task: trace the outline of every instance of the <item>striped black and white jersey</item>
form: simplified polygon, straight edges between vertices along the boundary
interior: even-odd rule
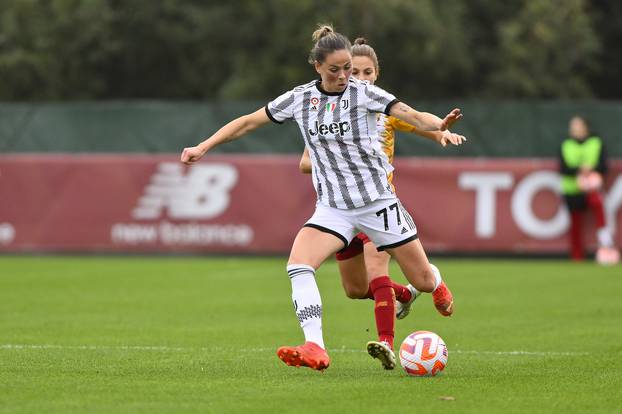
[[[390,108],[399,101],[391,94],[365,81],[360,81],[351,77],[345,90],[340,93],[332,93],[322,90],[319,80],[299,86],[270,102],[266,107],[266,113],[273,122],[280,123],[292,118],[298,124],[311,158],[313,183],[320,202],[330,207],[342,209],[351,209],[366,206],[386,193],[393,193],[388,178],[393,169],[378,137],[376,113],[389,113]]]

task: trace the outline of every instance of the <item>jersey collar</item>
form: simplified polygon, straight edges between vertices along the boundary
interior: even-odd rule
[[[317,80],[315,84],[318,91],[322,93],[323,94],[330,96],[341,96],[347,89],[349,85],[349,81],[348,84],[344,90],[340,92],[329,92],[325,90],[321,87],[321,80]]]

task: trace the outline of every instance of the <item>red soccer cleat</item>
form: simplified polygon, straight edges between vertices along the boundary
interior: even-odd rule
[[[432,293],[434,304],[439,313],[440,313],[444,316],[451,316],[453,313],[453,296],[449,289],[443,281]]]
[[[330,361],[328,354],[325,350],[315,343],[310,341],[300,346],[285,346],[278,348],[277,355],[283,362],[290,366],[301,367],[301,366],[310,368],[321,371],[329,367]]]

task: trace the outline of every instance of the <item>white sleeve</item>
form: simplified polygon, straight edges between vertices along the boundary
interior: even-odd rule
[[[370,112],[377,112],[384,113],[388,115],[391,108],[395,103],[400,102],[394,95],[374,85],[367,84],[365,87],[365,96],[367,104],[366,105]]]
[[[267,104],[265,108],[266,112],[268,116],[272,121],[280,124],[284,122],[285,120],[293,118],[294,106],[295,95],[293,90],[283,94]]]

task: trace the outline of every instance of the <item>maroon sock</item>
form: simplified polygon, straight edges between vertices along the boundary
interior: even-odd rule
[[[587,194],[587,203],[589,207],[590,207],[595,218],[597,230],[598,229],[605,227],[606,223],[604,205],[601,193],[596,191],[594,191]]]
[[[571,211],[570,240],[571,249],[570,253],[571,259],[579,261],[584,259],[584,249],[582,237],[582,225],[583,219],[581,211],[575,211]]]
[[[406,303],[410,301],[412,297],[411,291],[405,286],[393,281],[391,281],[393,289],[395,293],[395,299],[402,303]],[[369,288],[366,294],[362,299],[374,299],[374,297],[370,282]]]
[[[371,281],[370,286],[374,296],[375,302],[375,317],[379,340],[388,342],[393,350],[395,315],[395,295],[391,281],[388,276],[381,276]]]
[[[406,303],[410,301],[412,297],[412,294],[410,290],[404,285],[402,285],[393,281],[392,282],[392,286],[395,292],[396,300],[397,300],[402,303]]]

